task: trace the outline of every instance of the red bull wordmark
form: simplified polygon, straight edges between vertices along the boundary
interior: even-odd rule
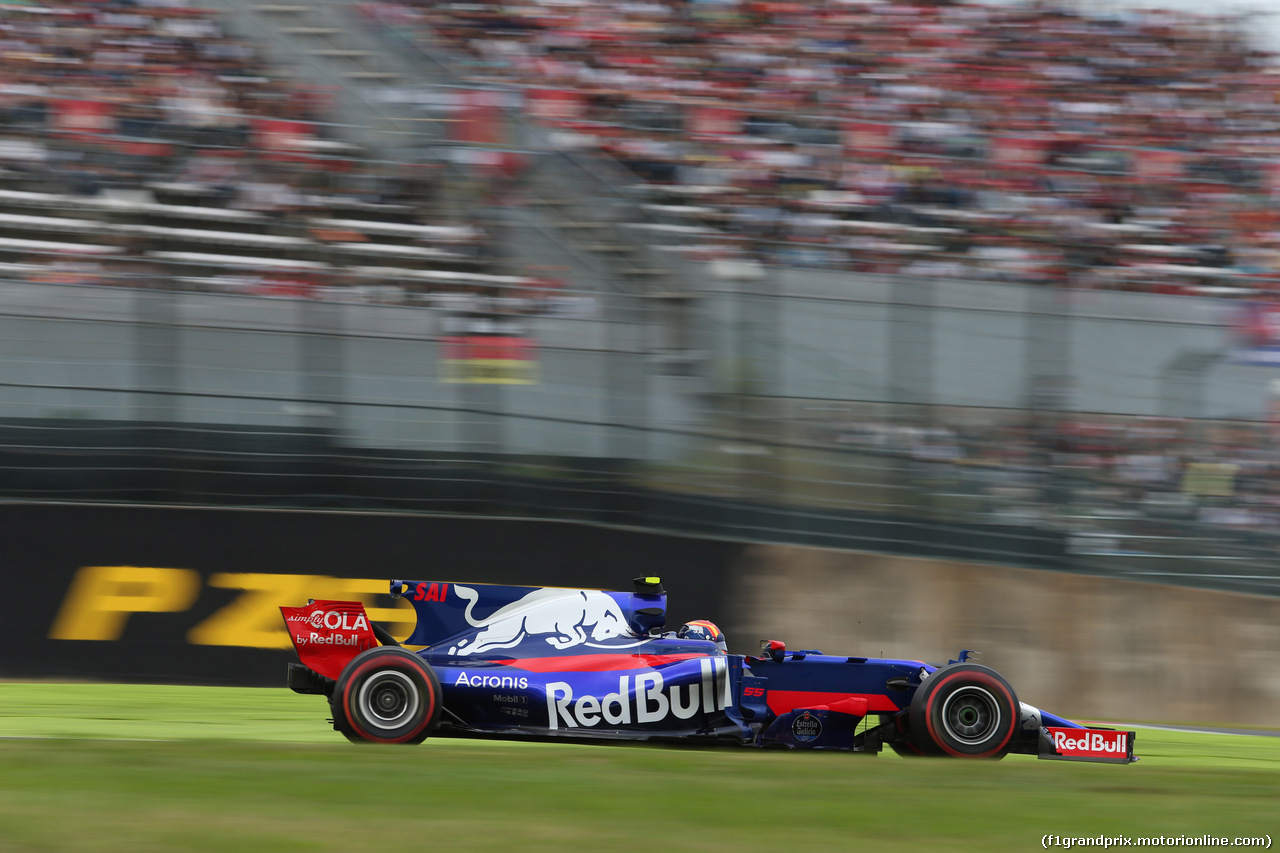
[[[546,684],[546,691],[549,725],[551,729],[597,726],[602,722],[611,725],[629,725],[634,723],[658,723],[673,715],[679,719],[688,719],[700,712],[707,713],[723,710],[731,704],[731,691],[727,659],[709,657],[700,659],[701,677],[699,682],[668,687],[659,671],[619,676],[618,691],[601,697],[588,694],[575,698],[571,685],[566,682],[554,682]]]

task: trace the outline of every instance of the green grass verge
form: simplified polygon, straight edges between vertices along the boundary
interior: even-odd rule
[[[348,744],[328,728],[323,700],[283,690],[106,685],[0,684],[0,849],[6,853],[152,851],[526,851],[675,849],[700,851],[1025,850],[1039,848],[1041,836],[1274,835],[1280,776],[1280,738],[1194,734],[1142,729],[1136,743],[1144,761],[1131,766],[1073,764],[1015,756],[999,763],[905,760],[886,753],[878,757],[740,749],[692,749],[430,740],[420,747],[380,748]]]

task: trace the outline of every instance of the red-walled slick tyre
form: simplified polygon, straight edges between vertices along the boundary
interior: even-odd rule
[[[1003,758],[1014,744],[1020,722],[1020,703],[1008,682],[994,670],[978,664],[961,663],[940,668],[930,675],[916,692],[909,709],[910,741],[922,754],[972,758]]]
[[[398,647],[380,646],[363,651],[348,663],[336,683],[331,702],[336,728],[351,740],[391,744],[419,744],[435,729],[441,714],[441,690],[439,680],[429,665],[413,653]]]

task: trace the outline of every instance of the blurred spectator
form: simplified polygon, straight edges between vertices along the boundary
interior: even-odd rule
[[[179,276],[172,286],[220,287],[229,280],[239,291],[246,259],[263,258],[262,269],[333,269],[342,287],[295,286],[290,277],[248,290],[308,297],[410,298],[430,289],[452,287],[496,261],[483,232],[459,230],[438,205],[438,177],[425,167],[394,167],[363,156],[351,144],[322,138],[332,91],[278,74],[250,43],[229,36],[216,16],[188,0],[51,0],[40,5],[0,4],[0,188],[8,192],[5,214],[16,238],[0,260],[43,244],[50,259],[35,261],[41,280],[86,283],[126,280],[131,270],[148,272],[138,280],[152,282],[159,266]],[[377,263],[398,270],[457,273],[433,279],[425,275],[407,284],[377,272]],[[91,249],[77,250],[82,241],[110,246],[112,270],[104,275]],[[201,215],[204,208],[226,208],[226,215]],[[239,255],[229,265],[218,262],[222,255]],[[306,217],[328,220],[312,228]],[[431,231],[427,223],[451,226]],[[81,206],[79,199],[105,203]]]
[[[943,3],[744,2],[730,4],[555,2],[442,4],[404,0],[362,6],[372,21],[419,32],[433,50],[454,49],[474,78],[523,85],[531,105],[554,95],[559,113],[552,123],[590,141],[651,185],[708,184],[743,191],[726,203],[698,199],[739,220],[739,231],[761,245],[753,253],[775,260],[842,257],[841,266],[884,269],[895,265],[856,244],[840,255],[779,247],[776,241],[839,244],[839,220],[898,222],[963,230],[970,238],[963,262],[982,277],[1083,286],[1242,296],[1280,280],[1275,247],[1280,221],[1266,210],[1280,188],[1280,172],[1269,165],[1280,147],[1272,128],[1280,111],[1280,85],[1269,55],[1252,46],[1246,20],[1155,10],[1101,13],[1044,4],[986,6]],[[788,206],[834,189],[856,193],[860,200],[821,222]],[[1176,258],[1121,259],[1121,246],[1137,241],[1192,249]]]

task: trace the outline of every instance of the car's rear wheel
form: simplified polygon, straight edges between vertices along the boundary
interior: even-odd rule
[[[413,653],[398,647],[379,646],[360,653],[345,668],[336,683],[331,700],[335,728],[353,741],[417,744],[422,742],[437,725],[441,712],[441,690],[439,681],[430,665]]]
[[[915,693],[909,711],[910,745],[923,754],[971,758],[1002,758],[1013,747],[1019,723],[1019,703],[1011,686],[999,673],[982,665],[963,663],[941,668],[932,673]]]

